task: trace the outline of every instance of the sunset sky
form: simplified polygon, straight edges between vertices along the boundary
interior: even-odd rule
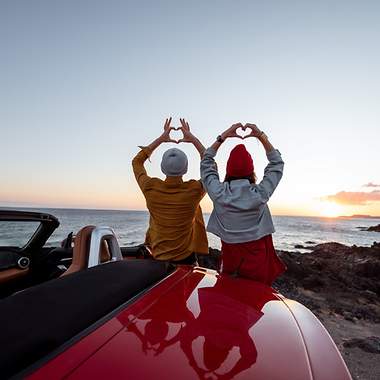
[[[357,214],[380,215],[380,48],[380,1],[300,1],[161,1],[5,0],[0,2],[0,32],[1,48],[0,71],[0,206],[76,207],[85,208],[144,209],[145,203],[132,175],[131,162],[140,145],[147,145],[161,133],[165,118],[172,115],[175,126],[179,126],[179,117],[186,117],[193,131],[207,147],[219,133],[235,122],[256,123],[282,153],[285,163],[284,177],[270,202],[272,214],[331,216]],[[257,172],[261,178],[266,162],[264,151],[257,141],[248,138],[245,142],[252,154]],[[199,178],[199,156],[191,145],[181,143],[178,147],[188,154],[190,163],[187,178]],[[155,152],[146,167],[151,175],[163,177],[159,168],[162,153],[174,144],[165,144]],[[222,177],[229,151],[240,140],[234,139],[224,144],[216,156]],[[208,198],[203,201],[204,210],[211,211],[211,204]]]

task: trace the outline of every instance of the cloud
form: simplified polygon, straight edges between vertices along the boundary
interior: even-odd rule
[[[322,200],[335,202],[339,204],[346,205],[364,205],[376,202],[380,202],[380,190],[374,190],[371,192],[352,192],[342,191],[337,193],[333,195],[329,195],[321,198]]]
[[[362,186],[365,187],[376,188],[380,188],[380,184],[376,184],[372,182],[370,182]]]

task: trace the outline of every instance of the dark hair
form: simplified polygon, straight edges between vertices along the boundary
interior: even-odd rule
[[[252,175],[241,177],[237,177],[229,176],[226,174],[224,181],[225,182],[230,182],[234,180],[245,179],[249,180],[251,184],[256,184],[257,177],[256,176],[255,172],[253,172]]]

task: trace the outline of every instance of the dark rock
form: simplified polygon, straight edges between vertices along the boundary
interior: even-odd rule
[[[303,245],[297,244],[293,247],[297,249],[304,249],[305,247]]]
[[[304,287],[308,289],[314,289],[322,287],[324,284],[324,282],[319,275],[311,275],[307,277],[302,281],[303,288]]]
[[[317,244],[313,241],[306,241],[305,244]]]
[[[375,226],[368,227],[367,230],[368,231],[380,232],[380,224],[379,224]]]
[[[287,296],[304,303],[300,293],[297,289],[305,289],[314,291],[318,296],[312,301],[321,308],[343,316],[348,320],[366,320],[377,323],[380,318],[380,244],[376,243],[371,247],[351,247],[337,243],[326,243],[316,245],[312,252],[300,253],[278,251],[279,256],[287,264],[287,271],[281,277],[286,284],[278,283],[278,290]],[[287,294],[289,282],[292,284],[291,292]],[[354,301],[360,299],[359,305]],[[313,303],[311,309],[315,312]]]
[[[353,322],[355,322],[354,316],[352,315],[353,314],[346,311],[343,311],[343,315],[346,320]]]
[[[367,298],[374,300],[378,299],[377,298],[377,294],[376,293],[369,290],[365,290],[362,294]]]
[[[280,257],[284,262],[287,268],[286,274],[290,276],[296,280],[301,280],[305,278],[305,268],[301,265],[299,261],[297,260],[292,259],[289,255],[280,255]]]
[[[203,255],[197,254],[197,259],[199,266],[204,267],[215,270],[220,270],[221,258],[221,254],[220,250],[211,248],[209,248],[209,254],[207,255]]]
[[[369,260],[364,262],[356,264],[356,271],[359,276],[370,277],[376,278],[376,279],[380,280],[380,262],[373,262]]]
[[[285,251],[277,250],[278,255],[287,267],[286,272],[279,277],[273,284],[273,288],[287,297],[299,301],[314,312],[317,316],[331,313],[332,316],[343,316],[346,320],[355,322],[359,320],[364,320],[372,323],[380,323],[380,243],[374,243],[372,247],[351,247],[333,242],[316,245],[311,252],[300,253],[295,251]],[[220,260],[220,252],[216,250],[210,251],[209,261],[211,269],[216,269]]]
[[[361,349],[366,352],[378,354],[380,354],[380,338],[376,336],[370,336],[372,337],[360,338],[356,338],[350,339],[346,341],[343,343],[344,347],[349,348],[357,347]]]
[[[351,250],[351,247],[345,245],[340,243],[332,242],[328,242],[330,243],[326,243],[318,244],[315,246],[313,251],[317,251],[319,253],[323,253],[333,254],[337,253],[342,254],[340,253],[345,253]]]

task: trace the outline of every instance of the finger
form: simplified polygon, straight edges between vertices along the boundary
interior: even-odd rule
[[[235,133],[236,131],[236,130],[243,127],[241,123],[236,123],[232,125],[231,128]]]
[[[186,119],[182,119],[182,125],[185,130],[188,130],[189,129],[186,121],[184,120]]]
[[[186,122],[187,129],[190,130],[189,124],[190,123]]]
[[[184,124],[184,121],[181,117],[180,120],[180,121],[182,128]]]
[[[189,128],[188,124],[184,118],[183,121],[183,125],[186,130],[189,130]]]
[[[168,126],[170,126],[172,119],[172,117],[170,117],[168,121]]]

